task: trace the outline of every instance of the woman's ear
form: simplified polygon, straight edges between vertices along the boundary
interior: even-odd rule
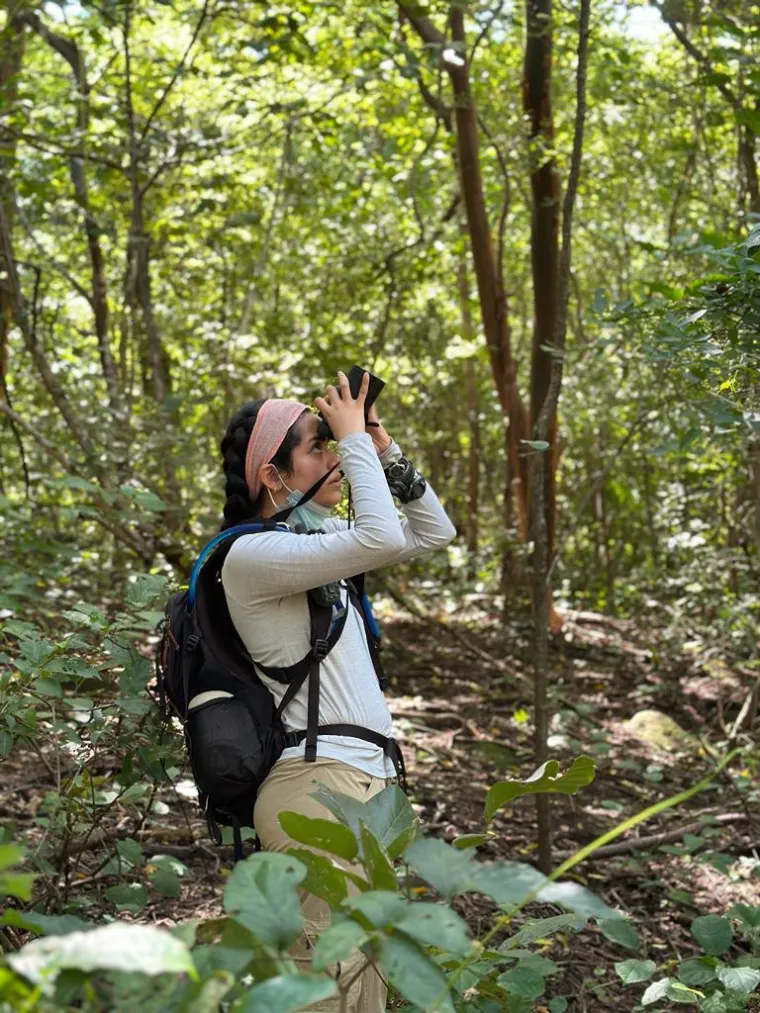
[[[272,491],[277,491],[282,488],[282,483],[278,473],[276,467],[270,463],[264,463],[259,470],[259,477],[262,487],[268,488]]]

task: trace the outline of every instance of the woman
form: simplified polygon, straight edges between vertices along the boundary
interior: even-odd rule
[[[352,398],[347,378],[340,372],[338,386],[328,385],[325,397],[313,401],[334,434],[340,457],[330,451],[318,432],[320,419],[303,404],[275,399],[247,404],[231,421],[222,444],[226,482],[225,526],[272,516],[297,502],[319,480],[330,474],[310,501],[289,514],[288,525],[321,532],[299,535],[277,530],[237,538],[223,566],[222,581],[232,621],[252,657],[266,667],[293,665],[309,653],[311,622],[305,591],[418,555],[450,543],[456,531],[429,485],[420,497],[402,506],[404,516],[400,519],[383,470],[401,458],[401,450],[380,424],[373,406],[366,427],[364,406],[369,376],[365,374],[357,398]],[[278,825],[278,812],[289,809],[311,817],[334,818],[311,795],[319,783],[365,802],[391,782],[396,771],[381,747],[354,736],[319,735],[316,763],[304,763],[304,745],[286,748],[259,791],[253,821],[264,850],[284,851],[295,844]],[[353,724],[391,738],[392,720],[371,659],[364,625],[343,587],[336,613],[347,610],[342,634],[320,666],[319,724]],[[348,1011],[379,1013],[385,1008],[386,987],[373,966],[358,974],[363,958],[359,956],[335,970],[339,982],[350,982]],[[329,922],[329,906],[311,894],[301,897],[305,932],[291,951],[305,971],[310,965],[309,947]],[[308,687],[304,684],[282,714],[286,730],[306,729]],[[330,515],[343,493],[338,463],[352,489],[355,525]],[[279,704],[287,686],[259,674]],[[338,999],[319,1004],[313,1009],[338,1010]]]

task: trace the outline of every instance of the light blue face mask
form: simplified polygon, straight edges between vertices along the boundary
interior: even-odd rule
[[[292,490],[284,481],[278,471],[278,476],[289,493],[283,506],[278,507],[272,496],[271,491],[267,490],[273,505],[279,511],[295,505],[286,522],[288,526],[297,531],[303,527],[303,531],[321,530],[324,520],[332,514],[331,508],[320,505],[311,500],[299,507],[297,505],[305,494],[299,490]]]

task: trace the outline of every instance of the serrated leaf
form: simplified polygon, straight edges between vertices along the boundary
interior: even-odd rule
[[[575,759],[568,770],[564,774],[559,774],[559,763],[555,760],[547,761],[525,780],[511,779],[498,782],[491,786],[486,796],[484,819],[488,822],[501,807],[513,799],[524,795],[542,793],[552,793],[575,794],[579,789],[593,782],[595,772],[594,763],[589,757],[581,756]]]
[[[373,928],[381,928],[392,925],[404,915],[411,903],[399,894],[386,891],[368,891],[357,896],[349,897],[345,903],[345,907],[352,912],[357,912],[365,918]]]

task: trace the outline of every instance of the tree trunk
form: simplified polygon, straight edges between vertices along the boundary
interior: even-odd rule
[[[465,528],[466,542],[469,558],[468,568],[472,577],[474,572],[475,558],[478,548],[478,527],[480,448],[479,401],[475,357],[470,355],[463,359],[463,375],[466,409],[469,428],[469,442],[467,496]],[[474,330],[470,305],[470,290],[467,266],[466,223],[460,218],[460,233],[463,239],[458,266],[458,282],[462,339],[467,345],[474,340]]]

